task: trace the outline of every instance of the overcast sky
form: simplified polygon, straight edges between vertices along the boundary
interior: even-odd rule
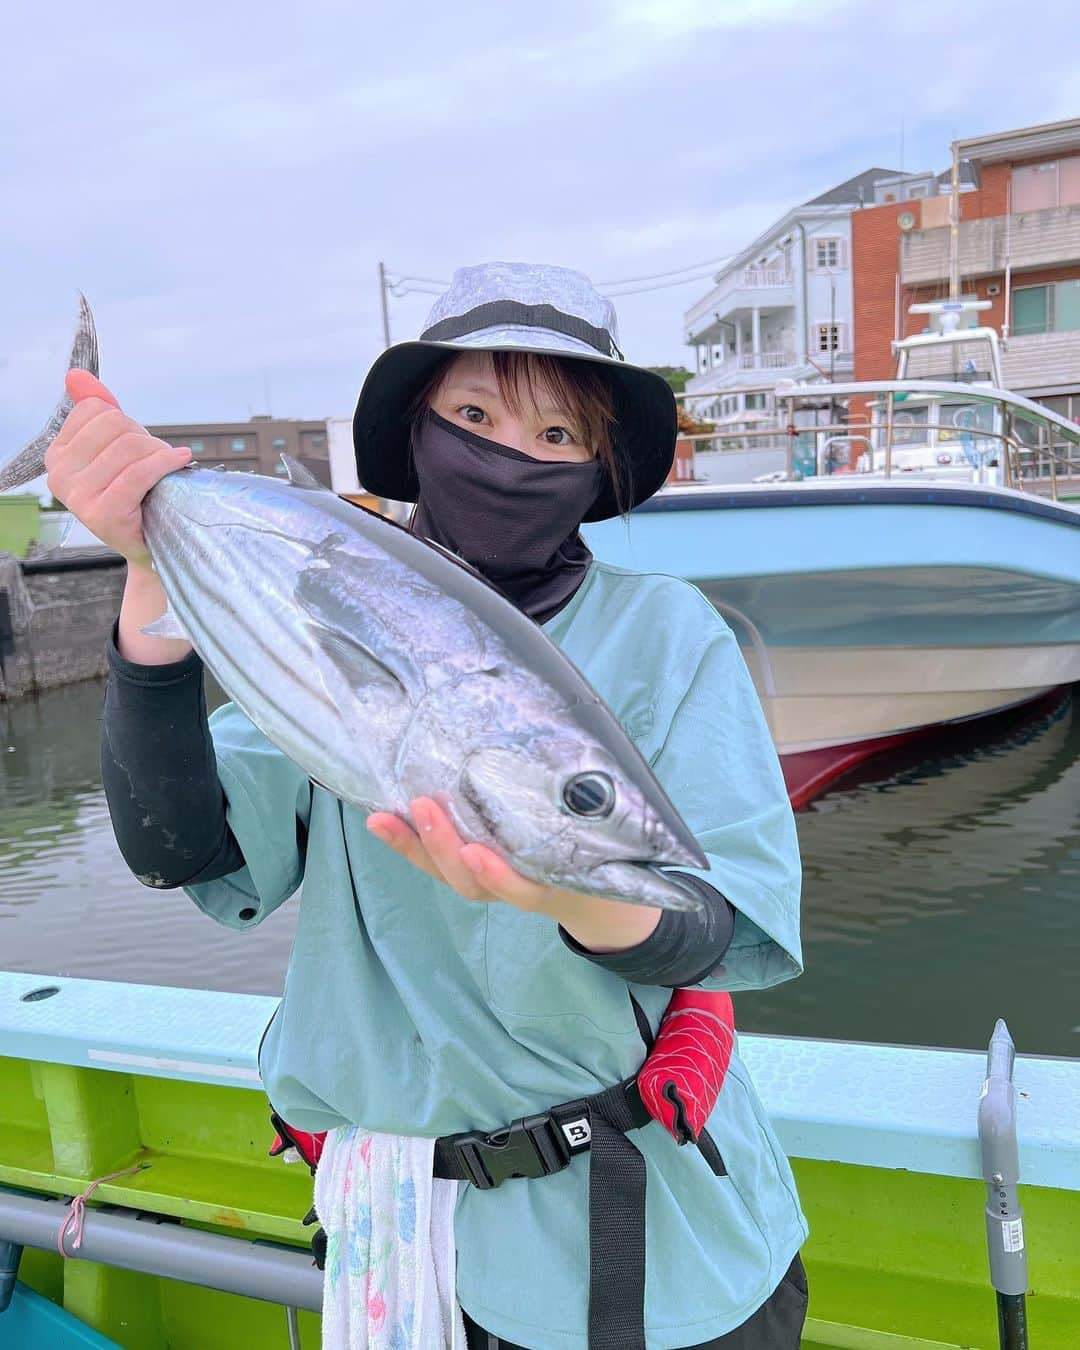
[[[457,265],[497,258],[552,261],[580,268],[601,283],[674,269],[736,251],[791,206],[872,165],[899,167],[913,169],[946,167],[951,139],[1080,115],[1080,27],[1074,0],[866,3],[837,0],[546,0],[542,3],[304,3],[216,3],[80,5],[54,0],[11,8],[0,56],[0,455],[36,431],[59,392],[79,287],[88,295],[99,323],[103,376],[132,414],[147,422],[345,415],[381,342],[376,267],[381,258],[394,273],[446,279]],[[617,301],[626,353],[642,363],[682,363],[681,314],[709,285],[702,280]],[[431,299],[416,294],[390,300],[393,337],[415,336]]]

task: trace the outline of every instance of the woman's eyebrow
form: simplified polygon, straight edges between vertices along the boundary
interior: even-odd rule
[[[457,381],[450,381],[446,387],[448,393],[453,390],[486,396],[492,398],[500,398],[499,390],[493,386],[481,383]]]
[[[466,393],[482,396],[497,400],[501,398],[501,392],[495,386],[483,383],[463,380],[450,380],[447,385],[445,391],[448,396],[453,392]],[[553,403],[544,402],[535,406],[535,413],[541,417],[557,417],[572,421],[572,416],[569,410]]]

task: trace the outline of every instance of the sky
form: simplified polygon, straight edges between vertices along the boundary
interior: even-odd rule
[[[36,432],[60,393],[79,289],[90,298],[99,329],[103,376],[130,414],[147,423],[347,415],[382,341],[377,266],[382,259],[393,275],[447,280],[455,267],[499,257],[576,266],[614,294],[630,279],[686,268],[692,280],[617,299],[623,350],[641,364],[683,364],[682,313],[709,288],[708,264],[738,250],[792,206],[871,166],[944,169],[951,140],[1080,115],[1080,24],[1074,0],[872,3],[834,0],[567,0],[392,4],[227,0],[89,7],[53,0],[9,12],[0,62],[0,459]],[[389,300],[392,338],[416,336],[432,301],[429,282]]]

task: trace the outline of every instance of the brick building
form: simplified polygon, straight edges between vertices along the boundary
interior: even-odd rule
[[[326,422],[274,418],[261,414],[246,422],[156,425],[148,428],[152,434],[172,444],[191,446],[195,461],[210,466],[222,464],[231,469],[244,469],[262,474],[283,476],[285,472],[280,456],[285,453],[296,459],[329,487],[331,482]]]
[[[963,165],[959,207],[958,257],[961,299],[989,300],[991,307],[964,322],[996,328],[1005,340],[1004,371],[1006,386],[1080,423],[1080,119],[958,141],[953,149]],[[853,292],[854,379],[887,380],[894,370],[891,340],[926,330],[926,316],[909,314],[911,303],[948,299],[950,242],[948,174],[907,177],[892,190],[886,181],[875,184],[875,204],[853,213],[851,221]]]

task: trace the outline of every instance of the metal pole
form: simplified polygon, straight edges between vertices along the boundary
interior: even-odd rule
[[[959,145],[954,141],[952,147],[949,257],[949,297],[951,302],[958,302],[960,293],[959,280]]]
[[[998,1019],[989,1044],[987,1070],[978,1108],[978,1129],[983,1177],[989,1190],[985,1212],[991,1283],[996,1291],[1000,1350],[1028,1350],[1025,1297],[1028,1284],[1028,1276],[1022,1212],[1017,1193],[1019,1160],[1016,1125],[1016,1105],[1013,1078],[1015,1047],[1004,1020]]]
[[[886,429],[885,464],[885,475],[887,479],[891,478],[894,421],[894,393],[891,389],[887,395]]]
[[[787,399],[788,423],[786,476],[788,481],[794,481],[794,460],[795,440],[797,433],[794,421],[795,409],[794,398]]]
[[[6,1311],[13,1296],[23,1249],[20,1244],[0,1239],[0,1314]]]
[[[65,1239],[65,1253],[69,1256],[308,1310],[322,1310],[322,1273],[313,1266],[310,1252],[275,1243],[228,1237],[184,1227],[174,1220],[115,1206],[104,1206],[85,1213],[82,1245],[73,1251],[70,1236]],[[0,1186],[0,1238],[34,1248],[56,1251],[57,1234],[70,1211],[67,1202],[57,1197],[47,1197]]]
[[[384,345],[384,349],[391,345],[387,299],[387,282],[384,263],[380,260],[378,267],[379,288]]]

